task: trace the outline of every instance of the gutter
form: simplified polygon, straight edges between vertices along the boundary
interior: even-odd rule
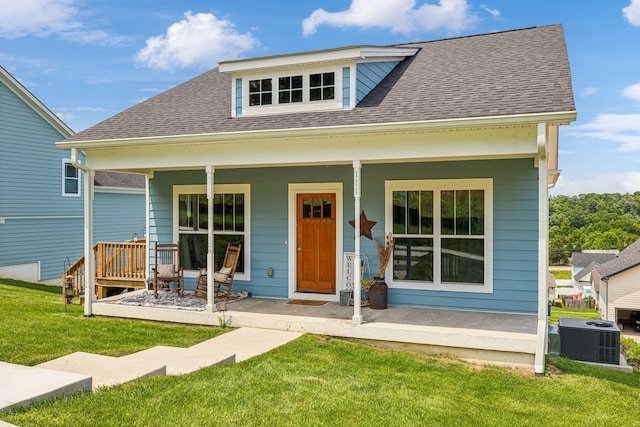
[[[84,148],[98,149],[103,148],[164,145],[179,144],[205,144],[255,141],[257,139],[289,139],[327,137],[342,135],[392,134],[411,133],[426,131],[444,131],[460,129],[495,127],[522,126],[533,126],[543,121],[550,124],[568,124],[576,119],[576,111],[567,111],[554,113],[540,113],[525,115],[498,116],[420,121],[331,126],[320,127],[273,129],[263,130],[157,136],[128,138],[57,142],[56,146],[61,149]]]
[[[94,177],[94,171],[86,166],[81,164],[78,159],[78,152],[76,148],[71,148],[71,163],[75,168],[83,171],[85,179],[84,188],[84,247],[85,269],[85,294],[84,313],[85,317],[93,317],[92,306],[94,297],[95,277],[95,264],[93,250],[93,203],[94,187],[93,183]]]

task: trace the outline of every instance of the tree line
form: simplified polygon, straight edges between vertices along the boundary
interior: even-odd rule
[[[549,197],[549,261],[551,265],[561,265],[570,263],[571,253],[591,249],[615,249],[622,250],[640,238],[640,191],[632,194],[597,194],[593,193],[570,196],[559,195]]]

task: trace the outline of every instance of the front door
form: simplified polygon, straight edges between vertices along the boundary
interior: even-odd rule
[[[296,236],[297,266],[297,292],[335,293],[336,285],[336,193],[307,193],[297,195],[297,232]]]

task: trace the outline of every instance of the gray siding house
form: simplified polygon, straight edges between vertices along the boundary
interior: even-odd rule
[[[361,217],[375,238],[392,235],[396,243],[385,274],[390,305],[538,315],[536,369],[542,367],[546,335],[548,186],[557,180],[558,127],[576,120],[569,65],[562,27],[556,25],[441,40],[388,46],[358,46],[223,62],[212,70],[56,144],[61,148],[85,152],[87,169],[144,173],[148,181],[147,232],[151,242],[180,242],[191,287],[200,266],[214,271],[228,242],[242,243],[243,254],[233,288],[264,297],[339,301],[339,291],[349,284],[344,271],[346,254],[366,259],[371,272],[379,269],[375,242],[361,236]],[[369,270],[356,268],[354,283],[356,289]],[[353,324],[360,325],[363,317],[359,304],[354,305]],[[215,309],[210,291],[207,310]]]
[[[44,105],[4,68],[0,67],[0,179],[0,277],[11,278],[35,282],[48,280],[59,284],[65,267],[83,255],[83,233],[84,199],[82,175],[71,163],[68,151],[56,149],[55,142],[74,135],[73,131]],[[145,201],[144,178],[136,175],[98,172],[95,176],[95,241],[123,241],[131,238],[136,232],[141,238],[145,231]]]

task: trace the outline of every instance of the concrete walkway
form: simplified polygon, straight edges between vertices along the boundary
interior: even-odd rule
[[[78,352],[31,367],[0,362],[0,374],[3,384],[0,388],[0,411],[9,411],[16,407],[28,406],[37,401],[65,396],[106,386],[110,386],[153,375],[182,375],[208,366],[245,360],[285,344],[299,337],[303,333],[295,332],[254,328],[241,328],[187,348],[159,346],[121,357],[114,357]]]

